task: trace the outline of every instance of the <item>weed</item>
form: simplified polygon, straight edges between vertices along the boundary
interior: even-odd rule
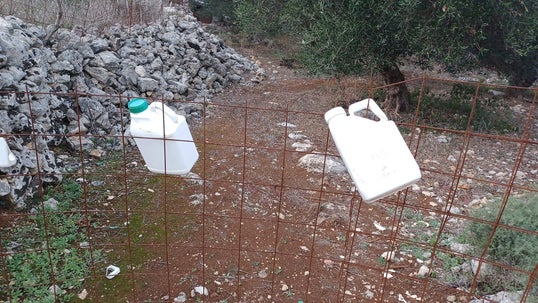
[[[63,204],[63,208],[66,208],[77,201],[82,197],[82,188],[80,184],[74,181],[66,180],[60,184],[56,187],[50,189],[46,192],[44,196],[44,200],[48,200],[49,198],[53,198],[57,200],[62,204]]]
[[[509,200],[502,214],[500,222],[508,227],[498,226],[489,245],[488,240],[493,229],[493,225],[475,221],[468,226],[466,238],[474,248],[477,254],[481,253],[487,244],[488,246],[487,253],[489,258],[498,262],[527,271],[532,272],[538,262],[538,236],[511,228],[516,227],[523,230],[534,231],[538,230],[538,221],[536,217],[538,210],[538,192],[529,195]],[[495,268],[496,274],[487,276],[485,280],[480,283],[480,290],[486,293],[488,289],[519,290],[525,287],[527,283],[527,275],[505,269]],[[501,205],[500,201],[494,201],[483,208],[473,211],[471,215],[484,220],[491,220],[497,216]],[[538,291],[535,285],[534,292]]]
[[[443,252],[439,252],[438,254],[437,252],[437,259],[441,260],[443,265],[443,269],[447,272],[448,272],[455,267],[460,265],[464,263],[464,259],[460,257],[448,254]]]
[[[286,290],[288,291],[285,291],[286,296],[290,297],[294,296],[294,292],[290,289]]]
[[[383,257],[378,257],[377,262],[379,264],[384,266],[387,262],[387,260]]]
[[[6,260],[6,266],[9,273],[9,290],[4,282],[0,286],[0,294],[4,297],[11,298],[10,302],[69,302],[74,295],[74,291],[79,289],[88,275],[92,261],[100,258],[100,251],[92,251],[79,248],[80,243],[88,241],[86,235],[79,226],[85,219],[81,213],[71,211],[70,207],[81,198],[82,190],[77,182],[66,181],[59,186],[47,192],[45,198],[53,198],[59,200],[58,209],[45,208],[44,213],[39,213],[29,217],[28,221],[22,222],[15,228],[10,230],[11,234],[1,236],[4,240],[3,247],[8,247],[10,243],[17,243],[16,249],[4,251],[8,256]]]
[[[424,258],[424,254],[427,250],[424,248],[417,246],[405,243],[403,243],[400,247],[401,251],[404,252],[405,252],[413,256],[418,259],[422,259]]]
[[[429,125],[440,127],[466,130],[472,107],[472,101],[475,95],[476,87],[462,84],[456,84],[452,88],[449,94],[434,94],[429,90],[424,91],[422,95],[422,100],[419,115],[421,121]],[[518,132],[519,128],[515,123],[512,115],[509,110],[503,110],[500,97],[492,96],[486,93],[486,89],[479,89],[477,100],[471,123],[472,130],[479,132],[494,132],[501,133]],[[416,105],[420,93],[418,90],[412,93]]]
[[[432,216],[425,216],[420,212],[415,210],[405,209],[404,210],[402,217],[405,222],[410,222],[406,226],[406,231],[412,233],[413,235],[410,239],[410,241],[425,245],[431,246],[435,245],[436,237],[433,236],[436,232],[440,225],[440,219]]]

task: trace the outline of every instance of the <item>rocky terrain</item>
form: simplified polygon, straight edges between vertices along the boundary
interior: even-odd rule
[[[146,218],[147,229],[132,231],[138,237],[153,239],[156,225],[166,215],[185,212],[204,213],[206,219],[193,224],[192,233],[198,237],[198,227],[205,226],[207,233],[205,247],[216,248],[214,259],[195,253],[176,252],[169,260],[170,268],[187,269],[197,264],[207,265],[204,273],[187,273],[182,277],[202,285],[207,279],[215,281],[208,288],[212,296],[226,300],[235,296],[240,278],[243,302],[266,302],[272,295],[275,302],[318,296],[344,302],[469,302],[469,287],[476,272],[477,263],[464,243],[458,243],[456,237],[468,220],[470,211],[491,203],[505,192],[505,185],[515,173],[516,185],[514,196],[536,187],[538,155],[535,145],[536,133],[531,130],[529,144],[523,160],[517,160],[518,146],[509,136],[477,135],[466,146],[463,136],[446,125],[442,130],[431,130],[420,120],[425,132],[404,133],[405,138],[420,142],[416,158],[424,174],[422,180],[408,191],[405,206],[398,205],[394,196],[382,202],[362,205],[355,199],[347,199],[355,189],[346,170],[330,142],[322,113],[343,101],[350,102],[367,83],[361,78],[345,84],[350,96],[339,96],[338,88],[342,84],[329,79],[303,77],[294,70],[280,64],[271,48],[265,56],[260,49],[240,50],[256,60],[255,65],[202,28],[192,16],[178,14],[165,18],[163,23],[129,28],[115,27],[101,35],[77,29],[59,31],[50,44],[44,42],[45,31],[11,17],[0,20],[1,65],[0,128],[20,161],[16,166],[0,171],[10,174],[10,182],[0,178],[0,198],[4,206],[29,209],[26,203],[39,186],[38,171],[43,182],[54,183],[61,179],[63,171],[73,168],[68,155],[56,153],[58,145],[77,153],[81,150],[98,155],[100,150],[119,148],[121,136],[128,122],[125,105],[130,97],[139,96],[169,100],[174,108],[191,118],[200,116],[204,98],[213,97],[211,122],[203,125],[204,143],[213,142],[213,150],[205,149],[204,176],[200,172],[191,179],[206,181],[207,188],[199,184],[191,185],[193,192],[187,207],[178,195],[167,210],[160,212],[159,204],[148,203],[148,213],[158,214],[153,218]],[[502,108],[523,125],[530,118],[531,128],[538,126],[531,103],[505,98]],[[109,202],[96,201],[100,210],[109,208],[110,216],[100,222],[104,230],[122,227],[123,222],[113,225],[117,210],[114,198],[126,193],[113,182]],[[138,296],[145,299],[171,298],[164,278],[149,280]],[[236,247],[235,234],[241,233],[246,259],[239,262],[233,275],[221,260],[229,260],[230,251],[219,247]],[[520,291],[490,294],[487,299],[505,303],[520,302]],[[140,188],[151,193],[152,201],[160,201],[164,191],[148,187],[147,180],[141,180]],[[189,285],[174,281],[173,296],[191,293]],[[254,72],[266,76],[265,81],[244,81],[245,73]],[[150,268],[160,268],[163,258],[157,257],[143,263]],[[282,235],[278,249],[272,236],[275,221]],[[433,256],[427,244],[438,235],[445,237],[435,244],[437,255]],[[290,166],[280,162],[279,150],[291,153]],[[233,216],[244,191],[241,222]],[[201,118],[193,121],[191,129],[201,137]],[[240,188],[234,176],[249,176],[248,184]],[[319,180],[323,180],[322,193],[334,193],[323,199],[318,198]],[[413,121],[413,112],[396,117],[401,122]],[[294,188],[314,188],[312,192],[295,193]],[[278,264],[270,257],[277,249],[281,259]],[[310,266],[304,267],[312,251],[316,253]],[[432,90],[438,89],[436,80],[429,80]],[[147,170],[140,164],[138,173],[142,175]],[[475,299],[472,303],[486,303],[486,299]],[[478,81],[480,77],[472,77],[463,81]],[[314,242],[310,227],[316,227]],[[104,193],[104,184],[95,184]],[[339,283],[348,283],[345,292]],[[439,226],[446,221],[442,235]],[[272,254],[258,253],[264,248]],[[244,159],[251,167],[240,163]]]
[[[0,135],[5,136],[11,149],[19,160],[14,167],[0,169],[0,173],[19,175],[8,181],[0,179],[0,200],[3,207],[27,208],[26,202],[37,190],[39,182],[35,175],[40,172],[44,183],[52,183],[60,181],[63,163],[49,147],[66,145],[73,151],[89,151],[97,147],[94,141],[76,135],[121,135],[129,119],[125,106],[130,97],[144,97],[178,101],[171,103],[173,107],[188,116],[199,116],[204,99],[232,84],[242,82],[244,73],[258,70],[257,66],[231,48],[226,46],[217,36],[207,33],[193,16],[179,11],[173,11],[158,24],[138,25],[129,28],[118,25],[99,35],[78,27],[58,30],[50,41],[43,41],[48,33],[44,28],[28,24],[15,17],[0,17]],[[180,102],[188,99],[196,102]]]

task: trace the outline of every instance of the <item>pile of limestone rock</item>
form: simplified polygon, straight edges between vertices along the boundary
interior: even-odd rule
[[[55,146],[65,146],[75,152],[82,150],[86,152],[95,148],[96,140],[89,140],[87,135],[105,136],[122,135],[129,121],[126,105],[131,97],[146,97],[169,101],[172,107],[190,117],[200,116],[203,102],[191,102],[204,100],[228,85],[242,82],[246,74],[256,71],[258,67],[233,49],[227,46],[216,36],[205,31],[193,16],[185,13],[175,13],[165,17],[158,23],[126,27],[117,25],[100,34],[77,27],[73,29],[60,29],[47,40],[47,29],[26,23],[16,17],[0,17],[0,135],[6,139],[11,150],[18,159],[17,164],[8,168],[0,168],[0,206],[27,209],[29,200],[38,190],[41,183],[54,183],[61,180],[64,169],[63,161],[49,148]]]

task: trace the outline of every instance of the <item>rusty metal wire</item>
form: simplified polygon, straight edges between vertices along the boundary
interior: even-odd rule
[[[107,139],[121,141],[121,148],[112,154],[114,160],[103,160],[102,169],[82,148],[70,154],[82,164],[77,171],[63,173],[63,179],[82,180],[83,195],[79,205],[67,213],[81,214],[81,232],[87,234],[91,271],[84,286],[93,302],[110,302],[111,298],[133,302],[150,302],[172,301],[182,291],[189,295],[193,286],[204,285],[213,296],[199,299],[212,302],[251,302],[257,300],[284,302],[301,299],[307,302],[399,302],[419,298],[425,302],[437,302],[453,294],[458,302],[470,301],[478,295],[483,279],[479,272],[486,266],[526,276],[527,283],[522,286],[521,303],[533,298],[537,270],[529,271],[489,257],[488,249],[496,230],[507,229],[537,237],[538,232],[502,223],[501,219],[507,203],[523,194],[536,195],[536,161],[537,144],[536,90],[529,102],[517,101],[521,116],[512,122],[520,124],[518,134],[477,131],[472,125],[473,115],[478,111],[479,91],[486,85],[488,89],[505,90],[509,87],[423,77],[407,80],[420,91],[414,114],[396,119],[423,172],[418,188],[410,188],[374,204],[365,204],[353,189],[348,176],[338,177],[325,169],[330,158],[338,155],[323,119],[323,112],[305,110],[295,104],[275,107],[270,104],[242,104],[216,98],[203,106],[202,118],[191,120],[190,125],[201,156],[191,175],[184,177],[149,174],[140,163],[140,156],[124,135],[76,134],[78,140]],[[433,126],[423,116],[421,106],[425,106],[427,87],[466,85],[475,89],[464,129]],[[483,250],[477,253],[456,250],[444,241],[454,228],[454,219],[462,225],[476,222],[491,225],[491,233]],[[307,121],[322,131],[303,131],[316,146],[316,154],[323,156],[322,170],[309,172],[297,164],[298,158],[313,153],[292,148],[294,129],[288,125]],[[439,279],[446,256],[476,262],[477,268],[467,285],[450,285]],[[482,174],[468,172],[470,168],[497,160],[491,146],[507,147],[512,151],[507,178],[494,178],[482,167]],[[481,187],[498,189],[499,211],[486,220],[471,215],[469,203],[486,194],[479,191]],[[23,222],[35,214],[45,219],[44,202],[46,172],[36,171],[2,175],[6,179],[27,174],[36,175],[41,195],[33,215],[4,210],[2,217],[7,222]],[[9,300],[11,273],[6,265],[8,258],[28,251],[7,250],[3,232],[1,261],[5,300]],[[410,252],[414,249],[428,254],[428,273],[423,277],[417,277],[417,257]],[[121,264],[122,272],[115,280],[106,281],[103,272],[108,263]],[[33,129],[28,133],[9,133],[2,136],[27,136],[38,147],[38,136],[60,136]],[[443,150],[433,147],[440,133],[453,139]],[[420,224],[426,225],[428,215],[439,224],[421,236]],[[24,96],[31,112],[34,92],[4,92]],[[51,240],[46,232],[41,252],[50,256]],[[380,261],[381,252],[395,251],[396,260]],[[58,269],[50,266],[51,285],[55,285]],[[109,96],[119,98],[123,118],[127,99],[121,96]],[[446,167],[440,162],[448,154],[456,155]],[[92,180],[105,180],[106,188],[93,187]],[[382,92],[386,87],[369,87],[369,92]],[[522,181],[518,171],[524,171],[529,177]],[[105,251],[105,259],[96,257],[98,251]],[[78,101],[78,94],[62,95]],[[39,148],[34,148],[36,159],[40,159]],[[499,155],[501,161],[507,161],[505,156]],[[158,100],[169,104],[176,101]]]
[[[88,149],[66,150],[57,146],[58,153],[80,164],[77,169],[63,172],[62,179],[80,182],[83,197],[65,215],[80,215],[79,230],[88,239],[83,248],[72,248],[88,251],[90,270],[83,285],[89,302],[172,302],[182,291],[189,297],[194,286],[205,286],[210,296],[196,296],[202,302],[429,302],[446,302],[449,295],[457,302],[468,302],[483,295],[484,281],[492,267],[504,273],[525,277],[525,285],[519,285],[521,303],[536,299],[538,265],[531,271],[490,257],[490,246],[498,229],[538,237],[538,231],[502,223],[503,214],[512,200],[531,195],[537,196],[538,144],[537,90],[478,82],[444,79],[423,75],[405,81],[417,92],[413,114],[393,116],[424,174],[418,185],[371,204],[363,202],[346,173],[337,174],[327,169],[338,154],[323,118],[324,112],[337,104],[331,100],[308,107],[291,101],[278,104],[221,100],[217,95],[212,102],[149,100],[202,106],[201,118],[193,118],[189,123],[200,157],[190,176],[151,175],[144,167],[137,150],[124,135],[128,125],[125,96],[106,96],[118,99],[122,131],[117,134],[80,133],[74,134],[52,134],[33,128],[25,133],[4,133],[2,137],[27,137],[38,162],[35,169],[1,174],[0,178],[35,177],[38,182],[34,213],[17,212],[9,208],[1,210],[0,257],[0,301],[12,301],[13,273],[7,265],[16,254],[28,255],[32,252],[9,248],[12,226],[38,216],[45,223],[42,244],[34,249],[51,259],[53,250],[45,203],[46,191],[53,186],[44,180],[54,176],[42,170],[38,137],[68,137],[77,139],[80,147],[87,140],[119,142],[118,148],[101,157],[90,156]],[[126,24],[152,20],[133,6],[119,18],[108,9],[106,14],[81,16],[70,12],[91,11],[89,2],[72,3],[66,10],[66,22],[86,28],[107,26],[120,21]],[[24,11],[23,19],[39,24],[53,24],[56,8],[53,1],[0,1],[1,14]],[[446,241],[474,222],[492,227],[485,246],[479,252],[452,248]],[[468,111],[465,116],[449,120],[436,103],[448,100],[434,97],[455,87],[471,88],[473,92],[463,104]],[[495,104],[485,108],[496,111],[482,117],[484,101],[483,91],[517,91],[510,104]],[[465,282],[441,279],[452,272],[447,263],[455,260],[461,263],[475,262],[476,268],[468,272]],[[503,132],[474,123],[492,123],[492,117],[513,112],[518,114],[507,119],[518,128]],[[477,208],[496,199],[500,201],[500,209],[486,220],[470,214],[475,204]],[[309,171],[298,164],[300,158],[314,154],[322,157],[321,170]],[[362,89],[368,97],[381,98],[390,86],[376,86],[371,78]],[[32,103],[38,92],[0,92],[26,101],[33,120]],[[294,135],[305,135],[316,149],[302,150],[295,147]],[[112,280],[105,279],[105,267],[110,264],[120,265],[122,272]],[[50,285],[55,285],[61,273],[50,263]],[[76,111],[80,95],[77,91],[57,97],[73,100]],[[416,272],[426,261],[427,273],[419,278]],[[395,260],[383,260],[380,255],[394,251]],[[504,165],[508,171],[494,169],[497,163]],[[94,186],[92,180],[102,181],[106,185]],[[81,113],[77,111],[79,128],[82,124]],[[289,125],[305,125],[298,131]],[[116,1],[103,1],[106,7]],[[494,301],[483,296],[484,303]],[[80,289],[68,290],[78,294]]]

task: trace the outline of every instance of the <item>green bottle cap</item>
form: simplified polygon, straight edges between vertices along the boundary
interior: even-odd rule
[[[146,99],[144,98],[136,98],[131,100],[130,100],[128,104],[128,107],[131,113],[138,113],[142,112],[148,108],[148,103]]]

